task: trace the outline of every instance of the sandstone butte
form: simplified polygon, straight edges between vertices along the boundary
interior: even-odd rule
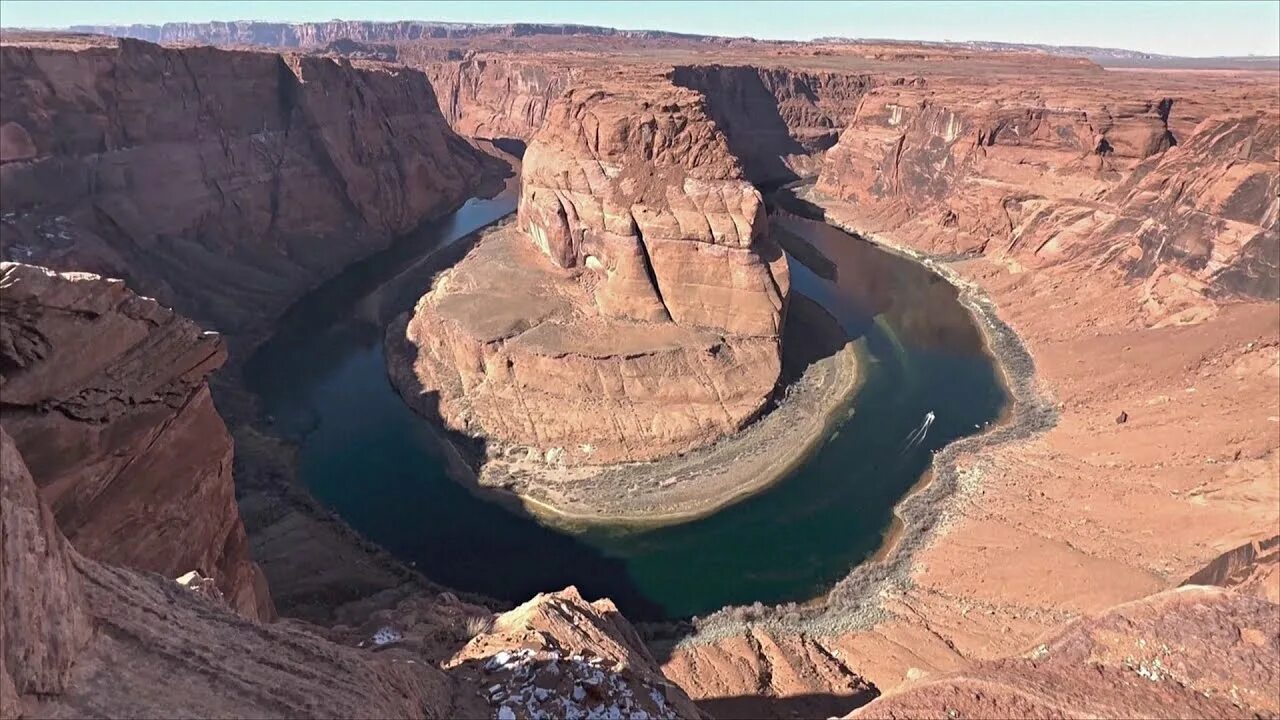
[[[561,464],[641,461],[690,450],[738,430],[761,413],[772,394],[781,369],[781,336],[789,285],[786,257],[769,237],[763,202],[707,113],[701,95],[638,72],[597,86],[575,87],[558,100],[523,155],[519,209],[515,225],[484,239],[473,253],[439,279],[406,325],[406,338],[417,350],[412,369],[391,370],[401,390],[417,407],[429,403],[450,429],[487,440],[529,447],[550,462]]]
[[[575,690],[550,682],[543,699],[524,681],[551,663],[600,680],[607,703],[638,702],[650,715],[743,717],[856,715],[861,717],[1274,716],[1279,652],[1280,379],[1277,71],[1104,71],[1088,62],[1039,54],[903,44],[800,44],[650,36],[631,38],[540,26],[428,31],[409,23],[261,27],[216,23],[155,30],[154,41],[285,45],[280,52],[161,46],[100,38],[6,33],[0,43],[0,238],[5,258],[65,272],[5,265],[2,358],[0,702],[6,716],[173,715],[177,697],[190,715],[495,716],[511,697],[561,715]],[[1049,411],[1012,414],[1015,427],[1050,418],[1002,443],[968,449],[955,460],[955,486],[924,518],[905,516],[896,546],[807,612],[717,613],[678,646],[640,642],[607,602],[587,603],[571,591],[546,595],[504,615],[452,596],[363,545],[290,486],[291,469],[273,442],[232,418],[240,509],[253,553],[241,547],[224,424],[208,400],[207,376],[221,361],[221,344],[166,306],[224,333],[231,365],[304,290],[397,234],[479,192],[502,171],[462,136],[536,146],[569,89],[628,90],[608,82],[640,71],[696,92],[747,182],[817,178],[804,197],[829,220],[921,257],[959,285],[1022,339],[1035,367],[1005,366],[1012,387],[1032,386]],[[518,226],[511,244],[552,277],[574,277],[578,312],[597,299],[580,236],[549,234],[545,256]],[[240,408],[235,378],[213,383],[220,404]],[[60,455],[22,437],[43,427],[66,448]],[[273,623],[250,558],[260,565],[281,616]],[[121,277],[146,300],[109,281],[75,271]],[[176,546],[171,523],[192,524]],[[556,198],[574,186],[543,182]]]

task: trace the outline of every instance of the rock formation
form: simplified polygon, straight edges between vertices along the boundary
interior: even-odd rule
[[[490,631],[474,637],[445,666],[487,689],[486,699],[497,717],[503,717],[505,707],[513,717],[613,717],[695,718],[702,715],[681,689],[667,681],[637,633],[609,600],[586,602],[574,587],[555,593],[544,593],[496,618]]]
[[[350,643],[327,638],[341,633],[291,621],[261,625],[230,612],[221,602],[169,579],[112,566],[83,557],[64,540],[39,496],[17,448],[0,428],[0,542],[2,645],[0,649],[0,714],[4,717],[407,717],[434,718],[491,716],[505,703],[525,716],[534,715],[510,700],[526,694],[531,707],[559,707],[645,709],[655,719],[699,716],[685,693],[667,683],[629,625],[607,602],[587,603],[573,590],[543,596],[495,620],[493,633],[476,636],[456,656],[440,639],[455,635],[465,617],[484,617],[485,610],[443,595],[431,601],[437,612],[422,614],[423,597],[404,602],[386,613],[393,623]]]
[[[227,333],[259,331],[301,293],[350,262],[386,245],[389,239],[457,206],[502,171],[495,163],[452,132],[437,111],[432,89],[421,72],[374,63],[205,48],[169,49],[137,40],[6,35],[0,50],[3,116],[0,120],[0,232],[5,258],[69,270],[86,270],[126,279],[131,287]]]
[[[1076,262],[1124,267],[1131,276],[1217,295],[1240,295],[1273,299],[1280,295],[1280,206],[1275,165],[1280,159],[1280,126],[1264,113],[1209,117],[1175,135],[1171,118],[1176,101],[1168,97],[1110,105],[1098,96],[1075,99],[1066,107],[1042,99],[942,101],[917,90],[881,88],[868,97],[827,158],[816,187],[821,196],[848,203],[846,218],[862,230],[911,236],[911,245],[933,252],[1009,254],[1025,262]]]
[[[849,718],[913,718],[1186,717],[1260,717],[1280,714],[1280,670],[1274,661],[1280,654],[1280,607],[1264,600],[1214,588],[1190,586],[1162,593],[1114,608],[1099,616],[1075,621],[1022,656],[981,662],[959,673],[924,680],[876,700],[852,713]]]
[[[549,59],[531,60],[502,57],[489,58],[482,57],[452,61],[413,63],[427,74],[439,100],[441,112],[455,132],[471,137],[491,139],[511,138],[527,141],[538,131],[555,101],[573,82],[573,76],[581,70],[565,63]],[[400,61],[410,61],[411,50],[401,48],[397,54]]]
[[[53,509],[61,529],[81,553],[102,561],[176,577],[194,569],[213,579],[234,608],[247,616],[268,619],[274,616],[264,578],[249,558],[248,543],[236,504],[232,476],[232,441],[212,402],[206,378],[226,360],[222,339],[151,300],[133,295],[122,282],[84,273],[61,274],[29,265],[0,262],[0,422],[21,449],[45,501]]]
[[[114,25],[80,25],[69,27],[71,31],[118,36],[160,43],[193,43],[219,45],[259,45],[273,47],[307,48],[324,47],[337,40],[349,39],[361,42],[394,42],[444,38],[459,39],[482,37],[576,36],[639,39],[678,38],[696,40],[724,40],[711,36],[647,30],[622,30],[613,28],[570,24],[526,23],[491,24],[408,21],[383,22],[334,20],[329,22],[285,23],[240,21],[224,22],[182,22],[159,25],[137,24],[124,26]]]
[[[638,74],[614,80],[610,87],[575,87],[559,100],[525,154],[517,224],[486,237],[468,258],[441,277],[419,304],[403,335],[416,350],[413,369],[392,370],[403,393],[421,408],[424,392],[450,428],[501,443],[532,446],[549,460],[566,463],[646,460],[695,448],[742,427],[764,409],[780,373],[780,339],[789,284],[785,257],[769,238],[763,204],[696,93],[670,85],[661,78]]]
[[[780,67],[701,65],[677,65],[671,72],[673,83],[704,93],[710,114],[726,137],[730,148],[741,159],[747,176],[756,184],[782,182],[817,173],[823,153],[835,144],[843,127],[856,110],[863,95],[874,86],[885,83],[886,79],[867,74],[809,71]]]

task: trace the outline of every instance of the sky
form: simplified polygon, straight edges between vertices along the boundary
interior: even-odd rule
[[[524,2],[470,0],[330,2],[320,0],[267,2],[194,0],[175,2],[144,1],[0,0],[0,26],[53,28],[76,24],[121,24],[221,20],[252,20],[286,22],[320,21],[338,18],[352,20],[423,20],[495,23],[517,22],[574,23],[632,29],[652,29],[718,35],[798,40],[827,36],[921,40],[976,40],[1113,47],[1165,54],[1196,56],[1235,55],[1280,55],[1280,0],[1056,1],[932,0],[865,2],[739,0],[722,2],[708,0],[674,1],[535,0]]]

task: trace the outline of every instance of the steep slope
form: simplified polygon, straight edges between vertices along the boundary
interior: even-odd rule
[[[354,628],[325,630],[294,621],[260,624],[229,612],[219,598],[190,590],[169,579],[115,567],[85,558],[66,542],[39,496],[18,450],[6,432],[0,428],[0,558],[4,581],[0,586],[0,714],[4,717],[383,717],[428,718],[503,716],[501,707],[533,715],[510,699],[528,694],[531,705],[562,715],[571,707],[601,712],[613,706],[629,713],[643,709],[653,718],[698,717],[685,693],[667,683],[629,625],[607,602],[587,603],[572,589],[542,596],[492,621],[493,631],[476,635],[456,657],[439,643],[456,629],[439,622],[485,618],[484,610],[446,597],[409,599],[383,615],[367,635]],[[424,613],[423,603],[444,608]]]
[[[61,529],[81,553],[102,561],[176,577],[194,569],[212,578],[235,609],[249,617],[271,619],[273,612],[263,576],[251,560],[232,485],[232,441],[212,402],[206,378],[226,360],[222,339],[151,300],[134,295],[122,282],[84,273],[60,274],[30,265],[0,262],[0,422],[25,455],[44,500],[53,509]]]
[[[389,239],[457,206],[502,172],[496,161],[476,151],[447,127],[426,77],[403,67],[257,52],[167,48],[136,41],[7,34],[0,48],[0,129],[0,234],[6,258],[64,269],[90,270],[127,279],[132,287],[220,330],[235,333],[258,331],[308,288],[351,261],[386,245]]]
[[[1270,299],[1280,296],[1280,206],[1275,166],[1280,160],[1280,126],[1266,113],[1212,116],[1177,138],[1169,125],[1176,101],[1168,97],[1110,105],[1105,95],[1072,99],[1072,105],[1051,104],[1048,97],[977,101],[936,100],[913,90],[882,89],[869,96],[827,157],[816,187],[818,196],[840,202],[847,221],[862,230],[910,237],[912,246],[933,253],[990,253],[1040,265],[1064,262],[1119,267],[1169,294],[1179,290]]]
[[[702,65],[678,65],[672,69],[671,78],[675,84],[696,90],[704,95],[711,115],[727,139],[730,147],[742,161],[747,176],[756,184],[784,182],[817,173],[823,153],[835,144],[848,119],[853,116],[863,95],[873,87],[891,81],[869,74],[808,71],[782,67]]]

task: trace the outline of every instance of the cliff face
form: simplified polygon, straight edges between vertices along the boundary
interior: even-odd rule
[[[660,84],[645,92],[635,92],[636,79],[620,79],[617,85],[574,89],[559,102],[525,154],[518,223],[556,264],[565,268],[585,267],[597,274],[596,303],[605,315],[642,320],[667,320],[683,326],[715,328],[735,334],[777,337],[781,327],[781,312],[789,283],[782,254],[769,239],[761,196],[748,182],[724,135],[710,118],[700,95]]]
[[[541,596],[498,618],[445,594],[410,598],[372,615],[362,627],[343,626],[326,630],[295,621],[260,624],[229,612],[217,595],[191,590],[169,579],[139,573],[86,558],[66,542],[41,499],[18,450],[4,429],[0,429],[0,620],[0,714],[4,717],[486,717],[512,711],[532,717],[536,708],[558,717],[646,711],[653,718],[699,717],[685,693],[667,683],[632,628],[607,601],[588,603],[573,589]],[[468,619],[491,629],[467,636]]]
[[[533,61],[495,57],[443,62],[429,62],[421,64],[439,98],[441,112],[455,131],[466,136],[491,139],[508,138],[527,140],[541,127],[553,102],[572,82],[573,77],[579,70],[553,60]]]
[[[607,84],[573,88],[558,101],[525,154],[517,225],[491,234],[464,261],[441,277],[419,304],[412,319],[391,330],[392,357],[410,355],[413,363],[391,369],[409,402],[465,434],[532,448],[549,462],[594,464],[650,459],[698,447],[740,428],[762,412],[780,372],[780,337],[790,282],[785,257],[768,236],[763,204],[696,93],[670,85],[659,77],[638,73]]]
[[[670,76],[675,84],[696,90],[704,95],[710,113],[736,155],[741,158],[747,176],[755,183],[789,181],[803,175],[816,174],[822,154],[833,145],[864,94],[887,80],[864,74],[803,71],[780,67],[694,65],[674,67]]]
[[[126,279],[136,289],[228,333],[258,330],[304,291],[346,264],[466,199],[500,168],[448,129],[426,77],[406,68],[253,52],[232,52],[205,48],[171,49],[131,40],[76,46],[73,40],[0,46],[0,162],[0,234],[7,258],[65,269],[89,270]]]
[[[226,360],[222,339],[150,300],[133,295],[122,282],[82,273],[59,274],[29,265],[2,263],[0,267],[0,422],[24,454],[44,500],[53,509],[61,529],[82,553],[104,561],[175,577],[194,569],[212,578],[234,608],[248,617],[270,619],[274,615],[263,576],[249,558],[247,538],[236,505],[231,473],[232,441],[212,402],[206,378]]]
[[[962,103],[923,97],[918,92],[883,89],[868,97],[825,161],[816,189],[821,195],[848,204],[846,217],[864,231],[889,232],[926,252],[1007,254],[1025,263],[1083,262],[1116,265],[1133,277],[1174,284],[1210,294],[1273,298],[1280,294],[1280,202],[1277,198],[1278,125],[1266,115],[1213,116],[1178,137],[1169,129],[1174,100],[1157,98],[1146,102],[1106,103],[1085,98],[1067,106],[1017,100]]]
[[[215,45],[254,45],[303,48],[322,47],[338,40],[348,39],[363,42],[396,42],[430,39],[463,39],[481,37],[577,36],[640,39],[674,38],[711,41],[726,41],[719,37],[646,30],[622,30],[605,27],[565,24],[533,23],[486,24],[409,21],[385,22],[333,20],[313,23],[282,23],[238,21],[222,22],[115,25],[80,25],[69,27],[71,31],[139,39],[159,43],[199,43]]]
[[[889,79],[868,74],[806,71],[782,67],[715,65],[679,65],[669,68],[670,82],[701,94],[706,111],[727,140],[730,150],[740,160],[746,177],[755,184],[785,181],[818,173],[822,153],[833,145],[864,94],[875,86],[909,82],[902,78]],[[529,140],[542,127],[556,98],[575,83],[608,83],[611,67],[573,62],[567,57],[548,55],[527,59],[496,52],[463,60],[445,61],[422,58],[424,46],[402,45],[394,49],[398,60],[423,69],[436,89],[443,114],[457,133],[475,137]]]

